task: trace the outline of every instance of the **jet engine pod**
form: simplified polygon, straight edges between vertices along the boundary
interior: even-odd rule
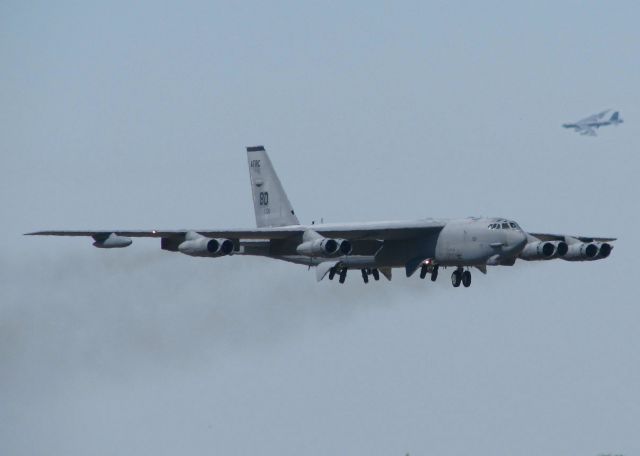
[[[338,250],[341,255],[349,255],[352,251],[352,246],[351,242],[345,239],[337,239],[335,240],[338,244]]]
[[[132,239],[128,237],[116,235],[115,233],[111,233],[100,236],[100,235],[93,236],[95,241],[92,245],[98,248],[122,248],[127,247],[132,244]]]
[[[607,258],[610,254],[613,248],[610,244],[605,242],[600,244],[599,245],[598,259]]]
[[[557,247],[554,242],[540,241],[537,241],[528,243],[520,254],[520,258],[527,261],[544,260],[552,259],[557,251]]]
[[[232,253],[234,248],[234,244],[231,240],[223,238],[219,238],[217,239],[212,239],[207,245],[208,250],[212,253],[216,253],[222,255],[228,255]]]
[[[553,241],[556,247],[556,251],[555,256],[560,258],[565,256],[567,254],[568,250],[568,245],[566,242],[562,241]]]
[[[233,241],[226,239],[213,239],[200,236],[195,238],[186,240],[178,245],[178,251],[184,254],[192,256],[209,257],[216,257],[230,254],[233,250],[234,246]]]
[[[304,242],[297,246],[296,250],[299,254],[312,257],[329,257],[343,255],[347,255],[351,253],[352,247],[349,241],[342,239],[320,238]]]
[[[599,248],[597,244],[593,243],[584,243],[578,242],[568,246],[568,250],[565,256],[561,257],[565,260],[570,261],[591,261],[597,259],[599,252]],[[609,251],[610,254],[610,248]]]

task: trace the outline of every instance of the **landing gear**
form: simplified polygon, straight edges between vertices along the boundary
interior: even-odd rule
[[[462,284],[465,287],[469,287],[471,284],[471,274],[469,270],[463,270],[462,268],[458,268],[452,273],[451,278],[452,284],[454,287],[458,287]]]
[[[438,274],[439,266],[437,265],[435,265],[431,273],[431,281],[434,282],[436,281]]]
[[[465,287],[469,287],[471,284],[471,275],[470,271],[467,270],[462,273],[462,283],[464,286]]]
[[[430,260],[422,265],[420,271],[420,278],[425,280],[426,275],[430,273],[431,277],[431,281],[436,281],[438,275],[438,271],[439,267],[436,263],[435,265],[432,260]]]
[[[329,269],[329,273],[328,274],[329,280],[333,280],[336,275],[338,276],[339,282],[341,285],[345,282],[348,270],[347,267],[336,266]],[[365,284],[369,283],[369,275],[373,276],[374,280],[378,281],[380,278],[380,274],[378,269],[374,268],[362,268],[361,271],[362,278]]]
[[[451,278],[451,280],[453,287],[459,287],[461,283],[462,279],[462,271],[461,269],[457,269],[452,273]]]
[[[367,269],[362,269],[361,272],[364,283],[367,284],[369,282],[368,273]]]
[[[342,269],[341,269],[339,277],[339,283],[342,284],[344,283],[347,275],[347,270],[348,269],[344,268]]]

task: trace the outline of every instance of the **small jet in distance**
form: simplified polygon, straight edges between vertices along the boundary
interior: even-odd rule
[[[429,274],[431,281],[435,281],[440,268],[452,267],[451,283],[455,287],[471,285],[471,267],[487,274],[487,266],[513,266],[517,259],[528,261],[560,259],[571,262],[600,260],[608,257],[612,251],[614,238],[526,232],[515,221],[499,217],[471,217],[455,219],[422,218],[417,220],[318,224],[305,225],[300,223],[264,147],[247,147],[249,174],[257,228],[246,229],[126,230],[117,229],[95,230],[50,230],[34,232],[28,235],[91,237],[95,247],[108,249],[128,247],[134,238],[160,238],[160,249],[196,257],[216,258],[237,255],[260,256],[316,268],[316,278],[319,282],[327,275],[330,281],[337,277],[344,284],[348,270],[360,270],[364,283],[368,283],[370,275],[376,282],[382,275],[391,281],[392,268],[403,268],[408,278],[418,271],[422,280]]]
[[[611,110],[606,110],[590,116],[574,123],[566,123],[562,125],[565,128],[570,129],[574,129],[576,133],[578,133],[584,136],[597,136],[596,131],[598,128],[611,125],[618,125],[624,122],[620,116],[618,111],[614,112],[609,119],[604,119],[605,115]]]

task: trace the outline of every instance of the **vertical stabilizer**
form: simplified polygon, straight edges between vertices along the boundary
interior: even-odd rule
[[[263,146],[247,147],[249,170],[257,227],[274,227],[300,224],[283,188],[281,183]]]

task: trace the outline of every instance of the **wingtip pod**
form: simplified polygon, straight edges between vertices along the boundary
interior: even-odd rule
[[[132,239],[128,237],[118,235],[114,233],[111,233],[106,236],[101,235],[97,235],[93,236],[94,240],[93,246],[100,248],[122,248],[127,247],[132,244]]]

